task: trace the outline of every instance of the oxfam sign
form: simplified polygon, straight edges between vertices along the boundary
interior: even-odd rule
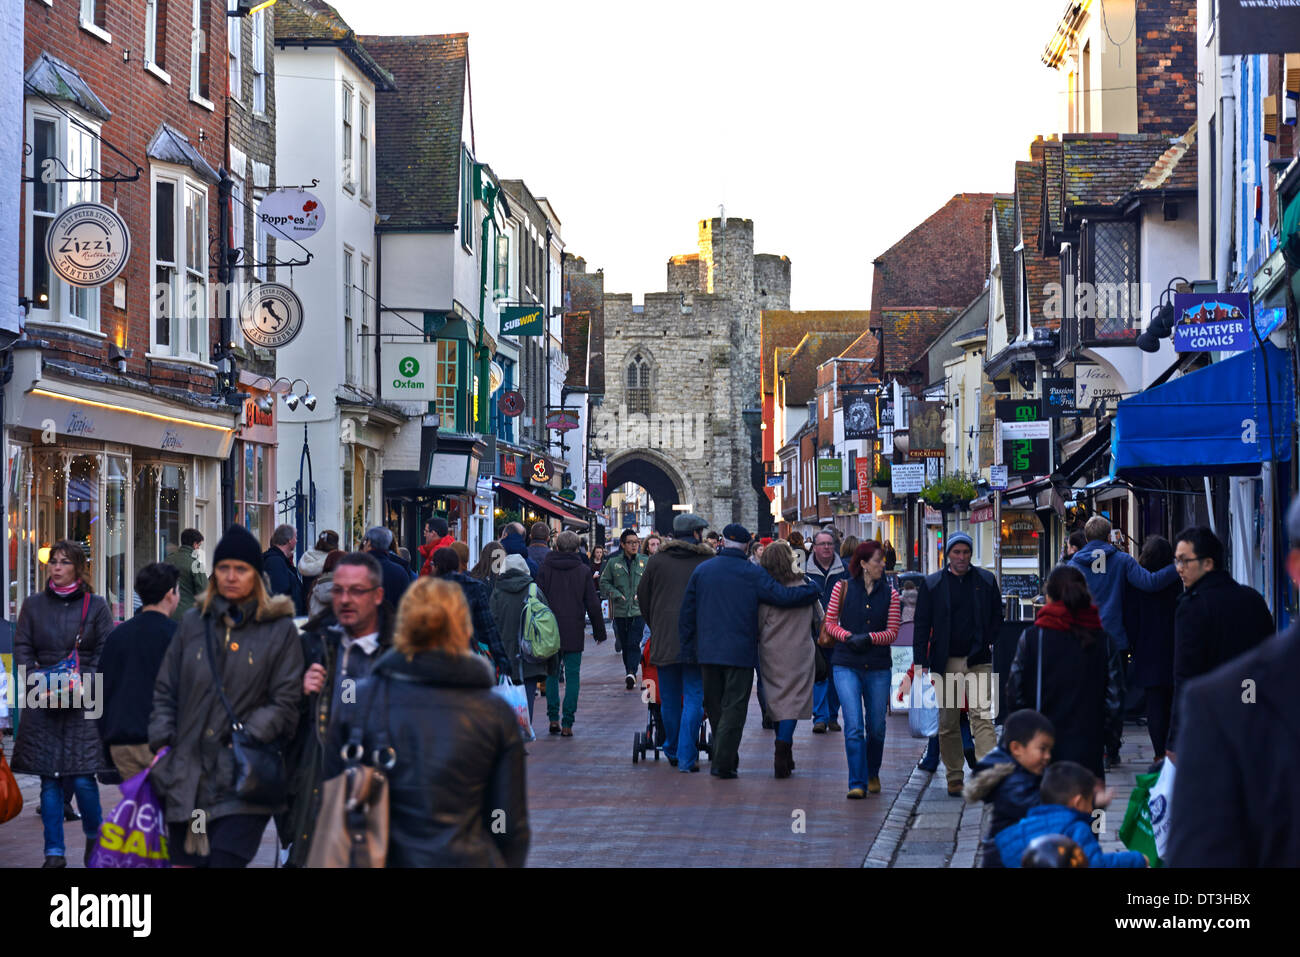
[[[390,398],[399,400],[430,401],[436,399],[436,356],[437,342],[415,343],[388,342],[381,344],[381,371],[384,390]]]

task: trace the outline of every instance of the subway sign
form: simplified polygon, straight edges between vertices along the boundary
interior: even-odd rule
[[[544,308],[540,306],[510,306],[503,309],[501,313],[501,334],[517,336],[540,336],[544,334]]]

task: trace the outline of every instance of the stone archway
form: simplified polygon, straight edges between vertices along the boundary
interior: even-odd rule
[[[687,484],[679,473],[665,457],[644,449],[637,449],[616,457],[607,465],[606,501],[612,490],[630,482],[638,485],[647,490],[655,505],[655,529],[662,535],[670,534],[676,512],[672,506],[691,501]]]

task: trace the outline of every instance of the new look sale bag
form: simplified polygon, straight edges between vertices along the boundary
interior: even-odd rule
[[[123,782],[120,787],[122,799],[101,824],[98,842],[88,862],[89,868],[163,868],[170,867],[163,808],[154,793],[148,778],[152,765]],[[169,749],[164,747],[153,760],[155,764]]]

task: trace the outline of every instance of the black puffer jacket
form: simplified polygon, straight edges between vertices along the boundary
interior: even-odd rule
[[[523,743],[513,711],[492,692],[493,677],[486,661],[475,655],[432,651],[416,654],[411,660],[393,650],[375,664],[370,677],[359,682],[357,703],[344,705],[332,729],[326,751],[328,776],[342,771],[340,751],[355,726],[362,728],[366,759],[385,744],[395,750],[395,765],[387,772],[390,788],[390,829],[387,864],[391,867],[450,867],[523,866],[530,840],[525,781]]]
[[[87,775],[112,770],[104,756],[97,719],[87,719],[83,708],[24,708],[11,763],[13,772],[53,776]],[[24,601],[18,619],[14,641],[14,668],[25,667],[28,674],[29,686],[16,691],[25,695],[31,686],[31,671],[55,664],[72,652],[82,615],[85,593],[80,589],[65,599],[47,588]],[[100,653],[114,623],[104,598],[92,594],[86,607],[86,619],[80,642],[80,670],[83,677],[97,672]],[[102,701],[90,700],[91,709],[102,708]],[[100,690],[87,685],[87,692]]]
[[[194,809],[205,809],[209,820],[232,814],[273,814],[281,808],[250,805],[233,795],[235,764],[230,742],[232,722],[217,693],[205,647],[206,628],[211,624],[224,691],[246,732],[259,742],[287,742],[297,728],[304,670],[302,646],[293,620],[294,604],[287,596],[273,596],[260,617],[254,600],[235,608],[218,595],[204,615],[197,606],[186,613],[164,657],[154,689],[153,710],[149,725],[149,745],[154,752],[169,744],[172,750],[155,764],[149,779],[165,805],[168,823],[189,822]]]

